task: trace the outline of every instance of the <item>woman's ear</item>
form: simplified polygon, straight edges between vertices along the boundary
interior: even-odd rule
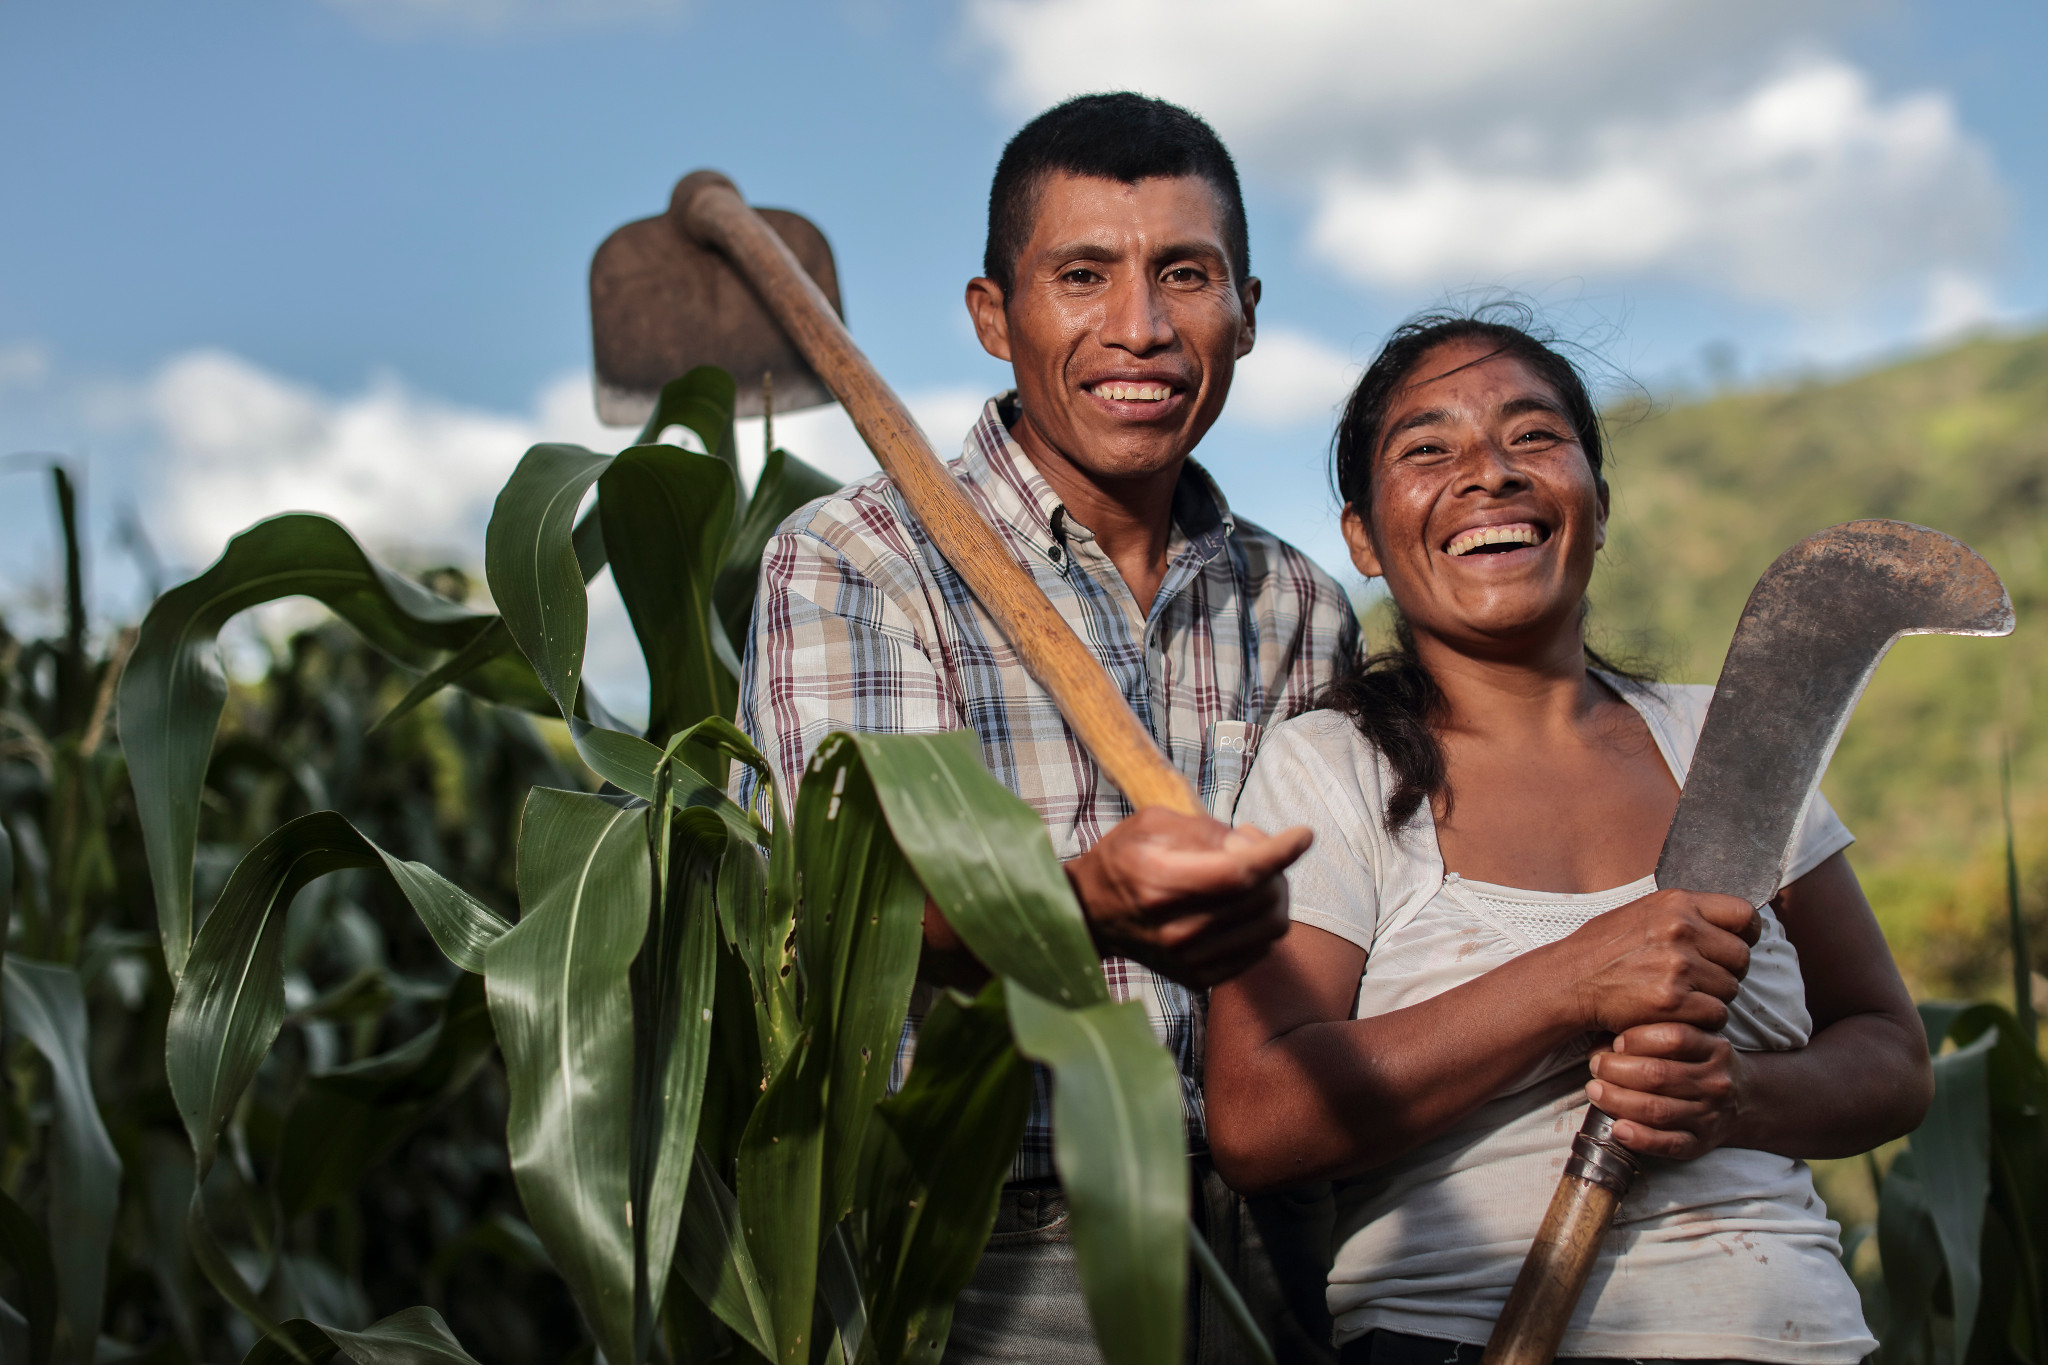
[[[1600,478],[1597,485],[1597,508],[1595,546],[1596,551],[1604,547],[1606,540],[1606,529],[1610,506],[1609,488],[1605,478]]]
[[[1383,576],[1383,569],[1364,520],[1353,505],[1347,503],[1341,517],[1341,531],[1350,552],[1350,556],[1355,568],[1366,577],[1374,578]],[[1604,521],[1604,502],[1603,498],[1603,525]]]

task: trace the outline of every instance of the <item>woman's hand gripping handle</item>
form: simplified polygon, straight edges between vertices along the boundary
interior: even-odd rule
[[[1599,917],[1556,946],[1577,963],[1572,979],[1590,1030],[1613,1034],[1621,1046],[1638,1030],[1667,1030],[1675,1025],[1699,1037],[1724,1025],[1762,924],[1755,908],[1734,897],[1661,890]],[[1666,1150],[1630,1122],[1617,1137],[1617,1120],[1599,1107],[1590,1107],[1541,1225],[1485,1351],[1484,1365],[1548,1365],[1554,1359],[1616,1210],[1641,1169],[1622,1136],[1649,1150]],[[1589,1098],[1606,1098],[1607,1080],[1589,1085]],[[1733,1060],[1724,1040],[1715,1039],[1721,1056]]]

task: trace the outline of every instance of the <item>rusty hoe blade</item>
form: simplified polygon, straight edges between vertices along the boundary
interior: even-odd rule
[[[601,420],[612,425],[639,425],[648,417],[663,385],[700,365],[716,365],[732,373],[738,386],[736,416],[758,416],[764,411],[762,376],[771,375],[775,411],[792,411],[834,402],[833,396],[739,272],[721,253],[697,243],[679,224],[684,181],[679,183],[668,213],[624,225],[609,236],[592,259],[590,284],[597,409]],[[843,318],[833,253],[823,233],[805,217],[781,209],[756,210],[788,247]]]
[[[1775,895],[1792,841],[1845,726],[1879,661],[1899,637],[1910,634],[2006,635],[2015,628],[2011,600],[1990,565],[1967,547],[1940,532],[1896,521],[1866,520],[1834,526],[1799,543],[1780,557],[1759,580],[1739,620],[1657,868],[1657,886],[1740,896],[1759,908]],[[1548,1365],[1554,1358],[1617,1207],[1640,1171],[1636,1159],[1612,1137],[1613,1119],[1590,1106],[1558,1186],[1485,1352],[1484,1365]]]

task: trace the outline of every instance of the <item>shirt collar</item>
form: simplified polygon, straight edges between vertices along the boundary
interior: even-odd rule
[[[1065,539],[1093,538],[1067,513],[1063,503],[1009,431],[1003,414],[1016,412],[1017,395],[1013,389],[989,399],[964,442],[959,472],[963,480],[982,493],[995,513],[1042,552],[1051,552]],[[1233,516],[1218,486],[1192,457],[1184,465],[1171,502],[1174,527],[1205,563],[1216,555],[1236,528]]]

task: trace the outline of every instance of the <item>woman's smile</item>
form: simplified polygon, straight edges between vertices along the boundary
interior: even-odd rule
[[[1482,560],[1520,562],[1534,556],[1522,553],[1543,546],[1549,539],[1549,528],[1535,522],[1525,520],[1472,526],[1455,532],[1443,546],[1443,552],[1453,558],[1475,557]]]

